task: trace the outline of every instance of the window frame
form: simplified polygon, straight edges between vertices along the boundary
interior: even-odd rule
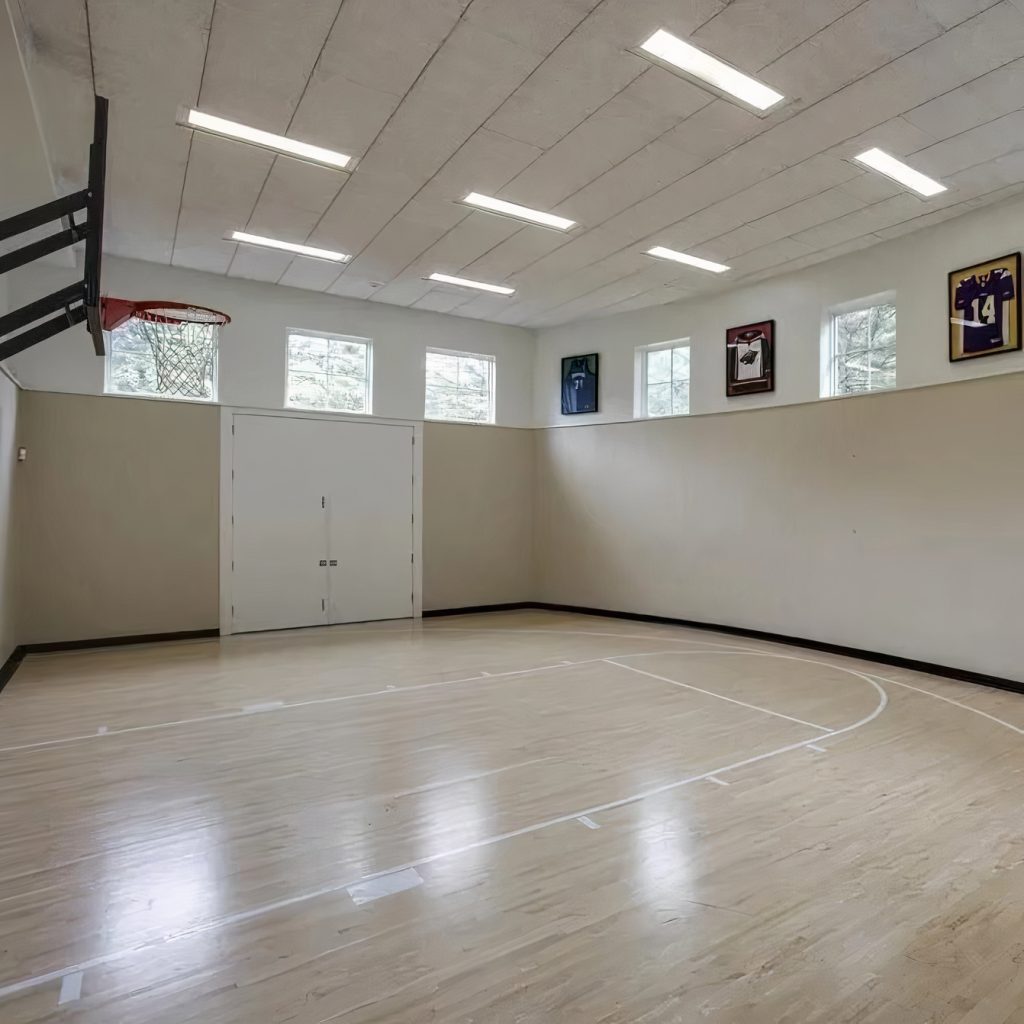
[[[158,401],[185,402],[210,405],[220,405],[219,385],[220,325],[215,325],[217,331],[211,378],[211,397],[201,397],[179,394],[139,391],[113,390],[111,378],[111,364],[114,346],[114,336],[123,324],[112,330],[103,332],[105,342],[103,395],[107,397],[126,398],[135,398]]]
[[[434,347],[427,347],[424,353],[423,370],[424,394],[423,417],[425,421],[443,423],[456,423],[468,425],[496,425],[496,379],[497,359],[495,355]],[[484,361],[489,364],[488,385],[488,419],[478,420],[447,417],[441,418],[427,416],[427,362],[430,355],[450,356]]]
[[[692,341],[688,336],[664,342],[660,342],[636,347],[634,361],[634,419],[665,419],[692,415],[692,409],[690,400],[693,377],[692,370]],[[690,355],[690,374],[687,380],[687,411],[682,413],[671,412],[663,415],[651,414],[648,408],[648,356],[652,353],[664,350],[672,350],[686,348]],[[670,377],[669,384],[674,383],[674,379]]]
[[[287,327],[285,337],[285,367],[283,409],[332,415],[359,416],[373,416],[374,367],[374,343],[372,338],[296,327]],[[293,334],[308,337],[363,344],[366,348],[365,408],[361,411],[328,407],[317,407],[290,402],[290,376],[292,371],[290,362],[291,346],[291,338]],[[340,373],[332,376],[345,376]],[[328,377],[333,375],[327,372]]]
[[[892,306],[895,311],[898,326],[897,296],[895,292],[890,291],[836,304],[827,308],[822,329],[819,397],[824,400],[849,398],[898,389],[898,361],[893,385],[840,392],[836,388],[836,352],[837,320],[842,316],[882,306]],[[898,328],[893,346],[894,355],[898,355]],[[873,351],[869,344],[867,351]]]

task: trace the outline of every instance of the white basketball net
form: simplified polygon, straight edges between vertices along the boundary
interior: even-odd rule
[[[199,398],[212,398],[214,371],[216,361],[219,324],[207,322],[160,322],[134,317],[130,322],[139,338],[145,341],[151,352],[159,393]]]

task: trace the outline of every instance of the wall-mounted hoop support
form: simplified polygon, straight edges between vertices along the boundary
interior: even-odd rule
[[[105,355],[100,305],[100,280],[105,189],[108,99],[95,96],[93,141],[90,147],[88,185],[85,189],[0,221],[0,243],[57,221],[63,222],[61,230],[0,255],[0,275],[85,240],[84,279],[0,316],[0,361],[27,349],[76,324],[86,322],[97,355]],[[75,220],[84,211],[84,223]]]

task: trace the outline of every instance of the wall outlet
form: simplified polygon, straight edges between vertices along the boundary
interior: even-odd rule
[[[27,448],[23,447],[17,447],[17,462],[25,462],[27,459]]]

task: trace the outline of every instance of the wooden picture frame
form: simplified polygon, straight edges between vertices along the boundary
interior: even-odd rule
[[[947,291],[948,315],[949,361],[956,362],[992,355],[1021,350],[1021,253],[1017,252],[948,273]]]
[[[726,397],[774,391],[775,320],[768,320],[727,329],[726,334]]]

